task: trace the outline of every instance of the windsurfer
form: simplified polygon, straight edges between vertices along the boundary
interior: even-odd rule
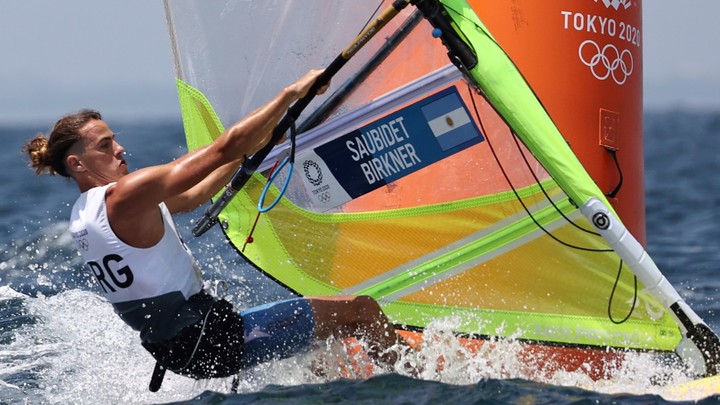
[[[399,357],[390,347],[403,342],[375,300],[362,296],[296,298],[261,306],[237,313],[231,304],[204,291],[200,272],[192,255],[176,230],[170,214],[196,209],[221,189],[248,155],[255,153],[270,140],[273,129],[291,104],[306,94],[322,71],[312,70],[282,91],[267,103],[231,126],[213,142],[166,164],[148,167],[129,173],[122,145],[98,112],[87,110],[66,116],[56,123],[47,138],[41,132],[24,147],[38,175],[46,172],[72,178],[82,192],[72,209],[70,231],[79,250],[106,297],[123,320],[140,334],[142,345],[159,361],[155,376],[161,378],[165,368],[194,378],[225,377],[264,361],[290,356],[307,349],[317,340],[362,336],[368,345],[370,355],[383,365],[393,365]]]

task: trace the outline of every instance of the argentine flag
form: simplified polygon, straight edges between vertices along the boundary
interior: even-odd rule
[[[476,137],[481,137],[480,133],[476,130],[475,125],[471,125],[471,120],[465,108],[461,102],[457,94],[453,93],[432,102],[422,107],[422,112],[426,119],[430,128],[442,149],[445,151],[461,144]]]

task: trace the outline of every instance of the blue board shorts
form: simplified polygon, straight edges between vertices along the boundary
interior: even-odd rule
[[[294,298],[250,308],[240,313],[243,322],[244,340],[243,367],[250,367],[269,360],[285,358],[309,349],[314,340],[315,325],[311,306],[305,298]]]

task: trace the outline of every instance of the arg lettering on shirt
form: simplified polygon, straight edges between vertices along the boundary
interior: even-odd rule
[[[102,260],[102,264],[95,261],[88,261],[87,264],[93,274],[105,293],[115,292],[119,289],[129,288],[132,284],[134,279],[133,273],[128,265],[123,265],[123,259],[120,255],[114,254],[108,254]]]

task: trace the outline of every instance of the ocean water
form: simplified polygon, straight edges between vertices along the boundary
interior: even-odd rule
[[[19,150],[27,139],[47,126],[0,127],[0,162],[4,163],[0,176],[3,192],[0,211],[0,404],[230,403],[386,403],[390,404],[481,403],[563,404],[576,403],[623,403],[652,404],[669,402],[647,383],[655,370],[643,362],[611,383],[595,383],[574,375],[560,376],[549,384],[529,381],[516,377],[512,356],[498,359],[506,368],[477,375],[461,367],[435,379],[414,379],[398,374],[384,374],[365,380],[322,381],[307,370],[313,354],[268,364],[243,373],[237,394],[231,394],[231,380],[195,381],[168,373],[161,391],[152,394],[147,389],[154,362],[138,343],[137,335],[123,324],[97,294],[66,231],[70,208],[78,193],[74,184],[59,178],[33,175]],[[715,330],[720,332],[720,277],[716,276],[720,258],[720,175],[720,112],[665,111],[645,114],[645,153],[648,250],[668,278],[700,316]],[[204,268],[207,279],[224,279],[228,283],[219,291],[243,307],[288,296],[283,289],[261,278],[255,271],[235,257],[217,228],[200,238],[192,238],[190,230],[198,213],[180,216],[176,221]],[[185,153],[180,122],[115,122],[107,120],[127,150],[130,166],[137,167],[170,160]],[[720,397],[704,399],[703,403],[717,403]]]

